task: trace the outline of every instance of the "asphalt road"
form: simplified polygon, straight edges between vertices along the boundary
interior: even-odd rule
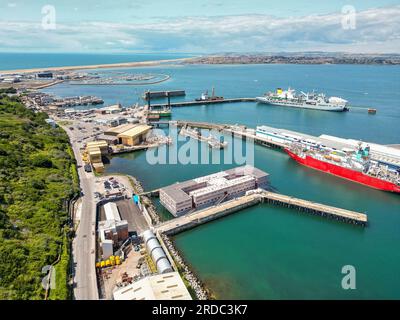
[[[76,140],[75,133],[64,127],[70,138],[78,167],[78,172],[80,180],[80,185],[82,193],[82,208],[80,221],[73,241],[72,250],[73,276],[74,283],[73,287],[74,299],[79,300],[95,300],[99,299],[99,295],[97,286],[95,264],[95,238],[96,216],[96,208],[93,188],[95,178],[93,173],[87,173],[84,171],[83,164],[79,148],[74,141]]]

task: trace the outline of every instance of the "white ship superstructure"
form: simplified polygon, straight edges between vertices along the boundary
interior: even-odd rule
[[[323,93],[306,93],[302,91],[298,95],[294,89],[288,88],[288,90],[283,90],[279,88],[274,92],[270,92],[261,97],[257,97],[256,100],[262,103],[279,106],[285,106],[301,108],[318,110],[327,111],[346,111],[348,101],[342,98],[338,97],[328,97]]]

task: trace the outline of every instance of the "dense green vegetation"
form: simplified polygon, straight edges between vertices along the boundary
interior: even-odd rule
[[[41,285],[41,280],[45,275],[41,273],[42,268],[59,260],[56,265],[56,287],[50,294],[50,298],[59,299],[67,299],[69,295],[67,285],[67,272],[69,264],[69,245],[67,221],[68,217],[65,206],[66,202],[78,189],[78,180],[74,161],[66,133],[61,128],[53,128],[45,122],[46,114],[33,112],[25,108],[16,97],[8,97],[4,91],[0,91],[0,299],[43,299],[45,292]]]

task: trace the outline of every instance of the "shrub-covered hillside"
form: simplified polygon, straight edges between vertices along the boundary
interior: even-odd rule
[[[77,191],[77,185],[74,161],[66,133],[60,128],[53,128],[45,122],[47,115],[40,113],[35,113],[27,109],[14,97],[8,97],[4,92],[0,94],[0,299],[43,299],[45,292],[41,285],[41,280],[45,275],[41,273],[42,268],[55,262],[60,254],[61,260],[56,266],[57,288],[51,292],[50,298],[68,299],[67,281],[68,259],[68,242],[65,231],[68,215],[65,209],[65,202]]]

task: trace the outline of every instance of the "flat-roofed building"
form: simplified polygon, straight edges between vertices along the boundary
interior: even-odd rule
[[[93,168],[96,173],[100,173],[104,172],[104,170],[105,168],[103,163],[101,162],[94,162],[96,163],[92,163]]]
[[[190,295],[178,272],[171,272],[171,273],[148,276],[139,280],[120,289],[115,291],[113,295],[114,300],[192,300]]]
[[[149,131],[151,128],[151,126],[140,124],[132,128],[117,135],[118,139],[119,137],[119,142],[124,145],[131,146],[137,145],[145,141],[146,139],[146,135]]]
[[[105,239],[101,244],[102,254],[102,258],[105,260],[112,256],[114,252],[113,247],[113,240]]]
[[[89,157],[90,162],[93,164],[98,163],[102,163],[102,155],[101,151],[99,147],[89,147],[91,148],[87,148],[87,152]]]
[[[139,124],[126,124],[122,125],[108,129],[104,132],[105,135],[116,136],[137,126]]]
[[[205,208],[243,195],[248,191],[260,188],[266,188],[268,184],[268,174],[265,172],[251,166],[240,167],[224,171],[187,181],[171,185],[160,189],[160,202],[169,212],[175,216],[180,216],[192,210]]]
[[[104,205],[104,209],[105,215],[107,220],[110,220],[121,221],[121,219],[117,204],[113,202],[109,202]]]
[[[108,154],[108,145],[107,141],[103,140],[98,140],[96,141],[92,141],[87,143],[86,148],[89,149],[98,147],[100,150],[102,155],[104,155]]]
[[[114,241],[114,244],[125,240],[129,237],[128,224],[129,223],[125,220],[118,221],[112,220],[106,220],[108,221],[103,221],[99,222],[99,231],[104,234],[104,239],[109,239]]]
[[[116,145],[118,142],[118,138],[116,136],[103,134],[99,136],[98,137],[98,138],[107,142],[109,146],[110,145]]]

